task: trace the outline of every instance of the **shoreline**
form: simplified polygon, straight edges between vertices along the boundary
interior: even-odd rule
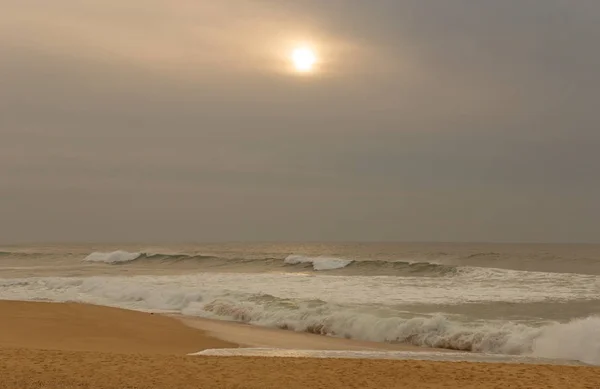
[[[239,323],[218,322],[207,319],[192,320],[192,326],[175,317],[79,303],[0,301],[0,389],[56,388],[71,389],[92,387],[96,389],[149,388],[165,389],[220,388],[374,388],[474,388],[489,389],[503,387],[539,389],[546,388],[600,388],[600,367],[418,360],[344,359],[334,357],[320,358],[305,357],[187,355],[205,350],[237,348],[245,343],[267,345],[278,344],[295,348],[304,348],[314,345],[324,349],[349,351],[350,346],[357,352],[388,351],[397,345],[385,345],[251,326]]]
[[[79,389],[83,388],[106,389],[147,389],[243,388],[248,389],[279,389],[283,387],[293,389],[317,388],[338,389],[354,388],[361,389],[402,388],[451,389],[490,389],[505,388],[550,389],[597,389],[600,384],[600,368],[561,366],[398,360],[341,359],[189,356],[147,354],[121,354],[97,352],[23,349],[12,350],[0,348],[0,389]]]
[[[309,350],[343,350],[358,351],[363,350],[367,351],[376,350],[426,352],[432,351],[439,352],[457,352],[453,350],[427,348],[405,344],[396,344],[349,339],[266,327],[257,326],[245,323],[197,317],[181,315],[168,315],[177,319],[187,326],[200,330],[208,335],[227,342],[235,343],[244,348],[298,349]]]

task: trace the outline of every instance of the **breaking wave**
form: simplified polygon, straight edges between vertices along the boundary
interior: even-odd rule
[[[313,269],[317,271],[326,270],[331,270],[344,268],[354,262],[353,260],[325,257],[308,257],[296,255],[291,255],[285,258],[284,263],[292,265],[307,263],[312,265]]]
[[[200,255],[176,254],[149,253],[139,252],[130,252],[120,250],[112,252],[94,252],[86,257],[81,261],[88,262],[94,262],[110,264],[124,264],[132,262],[136,262],[145,260],[166,262],[174,263],[186,260],[195,260],[217,258],[212,256]]]
[[[600,365],[600,316],[595,316],[573,320],[567,323],[555,323],[540,327],[535,327],[511,322],[480,324],[458,322],[441,315],[408,318],[394,317],[378,317],[370,314],[358,313],[347,310],[331,310],[327,304],[308,306],[292,310],[272,309],[254,304],[241,303],[225,300],[216,300],[202,305],[202,310],[214,314],[210,317],[226,318],[253,324],[302,332],[378,342],[401,343],[425,347],[465,351],[513,355],[525,355],[546,358],[576,360],[591,364]],[[187,309],[188,312],[202,315],[202,312]]]
[[[406,317],[394,316],[382,317],[369,313],[360,312],[348,307],[338,306],[318,301],[299,302],[286,300],[272,301],[266,304],[260,304],[255,301],[236,301],[229,298],[220,298],[204,303],[194,303],[182,310],[184,314],[232,320],[256,325],[308,333],[368,341],[409,344],[424,347],[449,349],[454,350],[519,355],[534,354],[534,341],[544,333],[544,327],[538,328],[516,323],[490,324],[471,324],[454,321],[443,315],[416,317]]]
[[[111,264],[130,262],[138,258],[143,254],[139,253],[132,253],[124,251],[115,251],[107,253],[99,252],[95,252],[89,255],[82,260],[85,262],[99,262]]]

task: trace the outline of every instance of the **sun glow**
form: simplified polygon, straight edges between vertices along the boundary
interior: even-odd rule
[[[305,73],[310,72],[314,70],[314,66],[317,61],[317,58],[314,52],[310,48],[304,47],[299,47],[294,49],[292,53],[291,58],[294,67],[296,71]]]

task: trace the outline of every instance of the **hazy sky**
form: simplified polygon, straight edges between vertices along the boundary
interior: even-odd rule
[[[368,240],[600,242],[600,0],[213,0],[0,0],[0,242],[52,241]],[[300,42],[309,42],[320,55],[318,70],[302,77],[290,70],[289,53]]]

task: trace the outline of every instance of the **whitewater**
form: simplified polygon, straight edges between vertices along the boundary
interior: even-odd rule
[[[169,313],[243,322],[248,324],[352,339],[415,345],[425,347],[505,355],[574,360],[600,366],[600,248],[596,246],[457,245],[335,244],[226,244],[167,247],[101,246],[37,246],[0,248],[0,299],[65,302],[76,301],[152,312]]]

